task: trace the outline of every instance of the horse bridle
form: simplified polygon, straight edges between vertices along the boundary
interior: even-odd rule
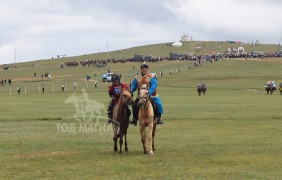
[[[121,87],[120,86],[121,94],[120,96],[124,96],[126,99],[126,101],[127,105],[131,105],[132,103],[132,97],[128,97],[127,95],[123,94],[123,91]],[[128,90],[128,92],[129,92],[129,91]]]
[[[142,97],[138,96],[138,99],[142,101],[142,103],[139,103],[139,107],[143,107],[142,106],[147,104],[149,100],[149,93],[146,97]]]

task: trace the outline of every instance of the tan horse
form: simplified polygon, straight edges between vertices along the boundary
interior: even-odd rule
[[[114,151],[117,151],[118,149],[117,144],[117,140],[119,137],[120,148],[119,153],[122,154],[123,137],[124,135],[125,145],[125,152],[127,152],[128,151],[126,135],[127,135],[127,131],[129,123],[129,116],[128,118],[126,107],[130,100],[131,101],[132,100],[131,93],[126,90],[122,90],[122,94],[120,96],[118,103],[114,106],[113,111],[113,120],[112,120],[114,136],[113,138],[114,142]]]
[[[139,112],[138,116],[140,129],[141,137],[141,141],[143,145],[144,153],[145,154],[149,153],[149,155],[153,155],[155,150],[154,145],[154,139],[156,127],[156,122],[154,122],[154,112],[153,107],[149,99],[149,93],[147,87],[143,85],[139,92],[139,97],[138,95],[139,100],[137,104],[140,108],[139,107]],[[147,127],[149,131],[148,136],[149,143],[147,146],[146,141],[147,135],[146,131],[146,127]]]

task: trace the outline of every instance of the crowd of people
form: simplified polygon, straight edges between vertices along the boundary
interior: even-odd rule
[[[4,85],[8,84],[10,86],[12,84],[12,80],[10,79],[6,80],[8,79],[3,79],[0,81],[0,85],[4,86]]]

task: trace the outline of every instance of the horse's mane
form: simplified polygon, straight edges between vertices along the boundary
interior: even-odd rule
[[[125,97],[122,95],[125,94],[126,96],[130,96],[131,98],[131,95],[129,91],[123,91],[123,94],[121,94],[119,100],[117,104],[118,105],[117,114],[123,117],[126,117],[127,113],[126,115],[126,111],[124,107],[125,105],[126,107],[126,101],[125,103],[123,102]]]
[[[123,110],[122,112],[124,104],[121,104],[124,102],[122,102],[124,97],[121,95],[117,104],[118,106],[118,110],[117,111],[119,115],[123,113]],[[124,110],[124,112],[125,112],[125,111]]]

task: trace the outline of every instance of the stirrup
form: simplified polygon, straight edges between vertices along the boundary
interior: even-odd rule
[[[109,120],[108,120],[106,124],[109,125],[111,125],[109,124],[113,121]]]

